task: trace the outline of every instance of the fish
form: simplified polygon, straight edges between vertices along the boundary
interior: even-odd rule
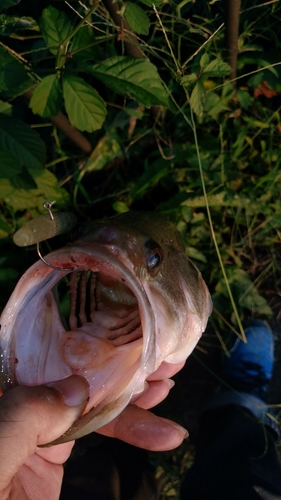
[[[186,255],[182,239],[175,225],[164,215],[152,212],[136,212],[132,211],[99,220],[81,223],[69,244],[44,256],[50,267],[40,260],[30,267],[19,280],[1,316],[0,345],[0,386],[3,392],[16,385],[34,386],[49,383],[76,374],[86,377],[90,388],[90,397],[84,413],[56,443],[60,443],[75,439],[97,430],[117,417],[128,404],[132,404],[144,393],[148,378],[157,371],[162,363],[175,365],[184,362],[193,350],[205,329],[212,307],[209,291],[198,269]],[[66,318],[61,315],[59,304],[58,285],[67,280],[69,310]]]

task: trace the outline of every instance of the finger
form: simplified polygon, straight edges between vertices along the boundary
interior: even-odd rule
[[[87,403],[89,387],[87,381],[81,377],[73,376],[61,381],[50,384],[51,387],[42,386],[32,387],[18,386],[6,392],[0,399],[0,463],[1,467],[0,488],[3,489],[10,481],[17,471],[37,450],[37,446],[54,440],[65,432],[81,414]]]
[[[37,455],[54,464],[63,464],[69,457],[72,449],[74,445],[75,441],[71,441],[69,442],[49,447],[47,448],[38,448],[36,449],[36,453]]]
[[[149,382],[148,390],[143,393],[135,402],[134,400],[134,405],[144,409],[148,409],[154,407],[166,398],[170,390],[174,385],[174,381],[170,379],[160,380]]]
[[[100,428],[98,432],[104,435],[114,437],[138,447],[153,451],[165,451],[173,449],[180,445],[188,435],[187,431],[176,423],[156,416],[150,412],[134,405],[126,407],[122,413],[111,422],[104,427]]]
[[[165,362],[162,362],[158,369],[147,378],[147,381],[160,380],[164,379],[168,379],[174,375],[184,367],[185,361],[179,363],[173,364]]]

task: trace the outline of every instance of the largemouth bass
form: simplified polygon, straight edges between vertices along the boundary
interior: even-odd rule
[[[146,379],[159,368],[163,362],[173,364],[184,362],[194,348],[206,326],[211,309],[211,302],[208,290],[199,271],[185,254],[184,247],[180,235],[175,227],[165,216],[144,212],[130,212],[107,219],[86,223],[78,230],[75,241],[45,256],[47,262],[58,269],[54,269],[39,261],[29,268],[19,281],[1,316],[1,365],[0,382],[3,392],[15,385],[38,385],[62,379],[72,374],[79,374],[86,378],[90,386],[90,399],[83,415],[58,442],[62,442],[78,438],[101,427],[112,420],[130,403],[134,402],[145,391]],[[58,306],[57,283],[69,278],[69,317],[67,321],[61,317]]]

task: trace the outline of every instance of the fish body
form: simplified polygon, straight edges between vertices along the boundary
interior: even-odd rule
[[[211,302],[208,290],[199,271],[186,256],[180,235],[173,224],[163,215],[145,212],[130,212],[110,218],[83,224],[79,229],[73,242],[49,254],[44,259],[54,267],[48,267],[41,261],[36,262],[20,279],[1,316],[0,348],[1,362],[0,384],[3,391],[15,385],[38,385],[65,378],[72,374],[79,374],[88,380],[90,387],[90,399],[83,415],[57,442],[62,442],[77,438],[95,430],[109,422],[144,392],[147,378],[156,371],[163,362],[173,364],[184,362],[194,348],[206,326],[211,309]],[[69,317],[67,321],[61,319],[56,296],[56,285],[62,279],[69,279]]]

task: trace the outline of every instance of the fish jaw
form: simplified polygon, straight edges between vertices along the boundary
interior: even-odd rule
[[[74,373],[82,375],[88,380],[90,387],[90,400],[85,410],[85,414],[59,442],[71,440],[93,431],[110,421],[125,408],[133,396],[137,397],[144,389],[145,380],[155,369],[156,362],[154,316],[150,303],[142,286],[127,268],[106,249],[98,245],[88,245],[82,246],[71,245],[46,256],[46,260],[54,266],[66,269],[55,270],[38,261],[20,279],[1,317],[1,386],[4,391],[17,384],[24,385],[38,385],[64,378]],[[87,328],[82,326],[77,332],[65,331],[60,318],[56,302],[51,290],[59,280],[71,272],[70,269],[78,271],[90,269],[94,272],[98,270],[109,276],[126,284],[137,299],[142,327],[142,338],[129,343],[112,348],[110,342],[87,335]],[[97,361],[97,366],[91,367],[91,362],[83,369],[66,349],[67,353],[61,353],[61,345],[69,344],[70,335],[73,345],[72,352],[80,348],[80,355],[87,354],[87,348],[98,354],[102,346],[105,351],[105,356]],[[118,381],[111,387],[112,379]]]

